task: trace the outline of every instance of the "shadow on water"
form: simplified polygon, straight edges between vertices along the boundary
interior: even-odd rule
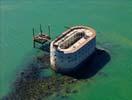
[[[95,75],[96,75],[96,73],[100,71],[110,60],[111,59],[109,53],[104,50],[98,49],[96,48],[95,52],[88,58],[83,62],[79,65],[78,64],[77,68],[68,73],[64,73],[67,75],[73,77],[77,79],[86,79],[91,77]]]
[[[48,52],[49,54],[50,50],[50,43],[48,42],[46,43],[39,48],[40,49],[45,52]]]

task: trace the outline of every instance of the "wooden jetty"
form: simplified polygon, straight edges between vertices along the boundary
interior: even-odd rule
[[[36,47],[36,43],[42,44],[42,45],[47,42],[50,42],[51,39],[50,34],[50,26],[48,24],[48,27],[49,35],[44,34],[42,30],[41,23],[40,26],[40,33],[36,35],[35,34],[34,27],[33,30],[33,47],[35,48]]]

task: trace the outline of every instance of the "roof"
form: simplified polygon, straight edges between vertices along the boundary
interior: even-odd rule
[[[89,27],[83,26],[74,26],[76,27],[71,27],[71,28],[64,32],[57,38],[53,41],[53,45],[60,51],[63,51],[65,53],[73,53],[80,49],[82,47],[86,44],[91,40],[96,37],[96,33],[95,30]]]

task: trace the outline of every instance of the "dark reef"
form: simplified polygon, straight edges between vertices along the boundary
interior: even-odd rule
[[[56,73],[50,69],[50,65],[49,58],[49,48],[47,48],[46,51],[48,53],[44,54],[41,56],[36,56],[35,61],[33,61],[29,64],[28,64],[24,70],[20,72],[17,78],[14,82],[12,87],[12,91],[6,96],[2,99],[5,100],[40,100],[45,98],[47,100],[47,98],[51,95],[56,94],[56,97],[66,98],[71,94],[79,92],[73,87],[79,82],[81,82],[93,76],[110,61],[110,57],[108,53],[107,52],[103,50],[97,49],[96,50],[92,56],[91,54],[91,57],[87,59],[75,69],[73,70],[69,73]],[[48,70],[53,73],[49,76],[41,76],[41,74],[39,74],[45,70]],[[49,46],[48,45],[46,46],[49,47]],[[45,51],[45,49],[43,49],[44,51]],[[100,73],[101,75],[103,74],[101,73]]]
[[[59,74],[55,73],[50,69],[49,64],[49,54],[44,54],[46,55],[36,57],[36,61],[33,62],[27,66],[27,68],[20,72],[17,78],[13,84],[12,89],[12,90],[8,95],[3,98],[3,100],[40,100],[45,98],[47,100],[48,97],[53,94],[56,94],[56,97],[66,98],[69,94],[75,93],[78,91],[73,88],[72,89],[72,85],[78,82],[79,80],[76,79],[68,76],[63,76]],[[45,70],[48,70],[52,72],[53,75],[47,76],[41,76],[43,75],[39,74]],[[41,64],[43,65],[41,66],[37,66]]]

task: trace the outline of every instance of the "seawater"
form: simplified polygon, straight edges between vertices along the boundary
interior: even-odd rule
[[[39,1],[31,0],[25,0],[21,1],[15,0],[9,1],[11,0],[1,0],[0,3],[0,72],[0,97],[4,96],[12,89],[11,86],[12,82],[14,81],[21,70],[31,59],[39,53],[41,54],[42,51],[37,49],[32,48],[32,28],[34,27],[36,32],[39,32],[39,24],[42,24],[44,32],[48,32],[47,25],[51,25],[51,34],[53,39],[63,32],[65,30],[64,26],[84,25],[89,26],[93,28],[97,31],[97,47],[105,49],[109,54],[111,58],[109,62],[96,74],[89,79],[89,82],[83,82],[74,87],[80,91],[74,95],[70,95],[69,100],[128,100],[132,100],[132,58],[131,60],[132,54],[132,27],[131,29],[132,24],[131,19],[132,21],[132,1],[130,0],[69,0],[37,0]]]

